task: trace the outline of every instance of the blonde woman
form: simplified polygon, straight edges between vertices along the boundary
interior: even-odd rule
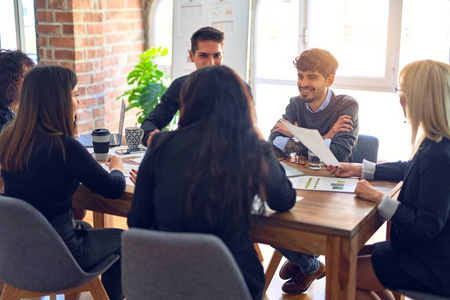
[[[411,124],[413,152],[411,158],[408,162],[376,164],[364,161],[362,165],[352,164],[342,164],[343,169],[328,167],[329,172],[341,177],[360,176],[366,179],[404,181],[398,201],[394,201],[373,187],[365,179],[359,182],[355,191],[358,197],[378,204],[378,210],[383,218],[392,222],[391,240],[374,244],[370,255],[358,257],[357,272],[357,299],[394,299],[388,289],[405,289],[432,293],[450,297],[450,277],[447,272],[450,268],[450,181],[450,64],[428,60],[412,62],[402,70],[399,77],[400,84],[397,90],[405,115]]]

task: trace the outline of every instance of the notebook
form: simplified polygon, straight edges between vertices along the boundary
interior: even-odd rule
[[[125,113],[126,105],[125,107],[125,102],[122,98],[122,102],[119,123],[119,129],[118,133],[111,133],[110,138],[110,146],[112,147],[119,146],[121,145],[123,129],[124,125]],[[89,134],[81,134],[78,139],[81,144],[85,147],[93,147],[92,140],[92,136]]]
[[[291,166],[288,165],[282,162],[279,163],[282,165],[286,172],[286,176],[289,177],[303,176],[304,174],[304,173]]]

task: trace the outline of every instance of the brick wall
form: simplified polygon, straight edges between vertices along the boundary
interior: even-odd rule
[[[144,13],[146,0],[35,0],[38,39],[39,63],[49,65],[60,65],[74,70],[78,77],[78,86],[80,94],[80,105],[78,111],[78,133],[88,133],[94,128],[105,127],[117,133],[120,108],[120,101],[114,100],[128,88],[126,77],[138,60],[139,54],[145,50],[145,31]],[[135,124],[135,112],[131,111],[127,113],[127,124]]]

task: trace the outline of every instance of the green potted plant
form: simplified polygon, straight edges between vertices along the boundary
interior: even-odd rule
[[[154,61],[155,58],[164,56],[168,54],[168,49],[160,47],[153,47],[140,54],[139,61],[133,70],[129,74],[127,78],[128,85],[135,87],[124,92],[123,94],[116,98],[116,100],[127,96],[129,105],[128,105],[127,110],[134,108],[140,109],[136,115],[138,123],[142,124],[142,123],[148,115],[160,101],[162,96],[167,89],[167,87],[164,83],[164,79],[168,77],[162,71],[157,68],[159,66]]]

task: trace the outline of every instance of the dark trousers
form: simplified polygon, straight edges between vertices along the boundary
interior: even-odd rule
[[[112,254],[120,254],[121,246],[121,235],[124,230],[111,228],[99,229],[95,229],[88,223],[81,221],[75,221],[71,211],[66,214],[61,215],[51,218],[50,222],[63,239],[77,262],[83,270],[88,271],[108,256]],[[124,299],[121,283],[121,263],[119,259],[106,271],[102,274],[101,279],[104,287],[108,295],[111,300],[120,300]]]

